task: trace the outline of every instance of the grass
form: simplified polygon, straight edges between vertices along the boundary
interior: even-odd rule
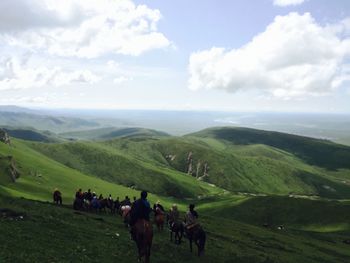
[[[0,240],[2,247],[0,251],[0,262],[113,262],[131,262],[136,261],[136,248],[122,222],[119,216],[87,214],[82,212],[76,213],[69,207],[57,207],[49,203],[0,196],[0,205],[2,209],[7,208],[24,215],[23,221],[12,218],[0,217],[2,233]],[[161,233],[155,232],[151,258],[152,262],[252,262],[256,263],[271,262],[282,262],[286,263],[299,262],[328,262],[326,263],[345,262],[350,256],[348,245],[341,243],[347,233],[318,233],[286,229],[282,231],[267,229],[226,218],[221,219],[216,216],[210,216],[200,209],[201,222],[207,233],[207,240],[206,253],[203,258],[198,259],[195,254],[189,252],[187,241],[179,246],[169,242],[169,238],[167,230]]]
[[[197,136],[214,138],[227,141],[236,144],[241,145],[262,144],[285,150],[295,155],[309,164],[318,166],[332,170],[342,168],[350,168],[350,164],[348,161],[350,157],[350,147],[343,145],[334,143],[330,141],[300,136],[277,132],[259,130],[244,128],[237,128],[221,127],[219,128],[212,128],[193,134],[193,135]]]
[[[48,144],[38,143],[30,145],[37,150],[57,161],[67,166],[87,174],[98,177],[111,182],[134,187],[138,189],[143,188],[158,194],[175,196],[180,198],[211,194],[207,187],[187,175],[188,167],[188,154],[192,152],[193,164],[193,175],[203,176],[204,172],[204,166],[206,162],[209,168],[209,177],[205,177],[204,180],[221,188],[238,193],[243,192],[287,195],[291,193],[301,195],[316,195],[329,198],[350,198],[350,184],[346,183],[350,175],[350,169],[331,170],[310,164],[291,152],[271,146],[259,144],[253,144],[237,145],[222,139],[205,136],[201,133],[195,136],[175,137],[132,136],[97,142],[80,142],[57,144]],[[319,141],[323,146],[336,147],[328,142]],[[164,158],[169,154],[176,157],[172,161]]]

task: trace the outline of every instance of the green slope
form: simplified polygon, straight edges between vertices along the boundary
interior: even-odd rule
[[[227,141],[239,145],[262,144],[267,145],[287,151],[294,154],[301,159],[310,164],[315,165],[329,169],[350,168],[350,147],[348,146],[337,144],[329,141],[294,135],[284,133],[243,128],[219,127],[221,128],[212,128],[191,135],[202,137],[209,137]]]
[[[3,127],[2,129],[7,132],[10,137],[12,137],[24,140],[30,141],[45,142],[50,143],[55,142],[59,142],[63,141],[63,139],[58,137],[57,135],[49,131],[39,131],[35,129],[23,128],[19,128]]]
[[[329,198],[350,198],[350,169],[331,170],[315,165],[311,165],[296,153],[287,151],[284,147],[250,143],[238,144],[233,143],[236,129],[229,129],[223,128],[209,130],[183,137],[168,137],[128,136],[106,141],[56,144],[33,144],[34,148],[61,163],[82,172],[102,178],[109,181],[128,186],[132,186],[138,189],[143,188],[162,195],[170,195],[180,197],[194,197],[200,195],[207,195],[208,191],[195,177],[230,191],[286,195],[290,194],[305,195],[316,195]],[[336,148],[338,155],[345,146],[317,140],[306,138],[283,134],[278,141],[283,141],[285,137],[292,138],[297,141],[303,139],[306,146],[299,146],[299,153],[315,144],[315,151],[331,152]],[[188,175],[189,157],[190,152],[192,157],[192,173]],[[212,132],[219,133],[226,132],[226,137],[215,137]],[[232,130],[231,141],[226,140]],[[248,137],[251,136],[252,131],[248,130]],[[256,136],[259,137],[262,131],[258,131]],[[341,162],[345,163],[346,153]],[[204,176],[206,167],[208,176]],[[311,158],[317,158],[314,154]],[[320,145],[320,150],[316,148]]]
[[[183,138],[174,138],[161,140],[155,146],[164,156],[170,154],[177,157],[173,160],[168,162],[171,167],[183,172],[187,171],[188,163],[187,159],[190,151],[195,169],[200,162],[199,174],[203,173],[203,163],[209,164],[209,176],[203,179],[216,185],[235,192],[245,192],[275,194],[288,194],[292,193],[296,194],[317,195],[333,198],[349,198],[350,189],[349,184],[345,183],[350,179],[350,170],[330,171],[317,167],[309,165],[290,153],[264,145],[250,145],[238,146],[215,139],[198,137],[187,137]]]
[[[349,220],[350,208],[350,203],[342,201],[312,200],[305,198],[280,197],[274,196],[267,196],[265,197],[245,197],[244,199],[230,198],[224,199],[220,201],[216,200],[202,204],[200,209],[210,216],[219,215],[225,218],[232,219],[258,226],[266,224],[273,228],[282,225],[287,229],[295,229],[319,232],[329,232],[350,231],[350,224]]]
[[[136,248],[134,243],[130,240],[128,231],[123,225],[120,216],[97,215],[75,212],[70,208],[60,207],[45,203],[9,198],[0,195],[0,209],[11,209],[12,214],[22,215],[23,219],[2,214],[0,218],[1,229],[0,242],[2,246],[0,257],[0,262],[132,262],[136,261]],[[205,211],[200,211],[201,221],[207,233],[206,254],[199,259],[195,254],[189,252],[187,240],[179,246],[169,242],[168,230],[160,233],[155,231],[152,249],[151,262],[208,262],[275,263],[281,262],[286,263],[306,262],[311,263],[331,263],[346,262],[350,256],[349,246],[342,242],[350,232],[324,233],[315,233],[286,229],[281,231],[259,227],[214,215],[205,215]]]
[[[109,145],[93,142],[77,142],[73,143],[53,144],[32,144],[33,147],[53,159],[69,167],[87,174],[101,178],[110,182],[120,184],[137,189],[144,189],[157,194],[178,197],[195,197],[199,195],[206,195],[211,193],[213,188],[204,183],[198,182],[193,178],[185,175],[168,167],[160,166],[154,163],[147,162],[125,153]]]
[[[86,189],[90,188],[97,192],[102,193],[105,195],[110,193],[114,196],[134,195],[138,193],[131,189],[104,181],[98,178],[86,175],[76,170],[67,167],[43,155],[28,147],[26,143],[19,140],[13,140],[13,147],[0,143],[0,155],[5,156],[10,155],[14,157],[21,174],[20,178],[14,183],[6,180],[9,174],[3,173],[0,174],[1,183],[0,187],[2,191],[10,195],[42,200],[51,200],[52,191],[57,187],[63,192],[63,198],[66,203],[71,203],[75,192],[77,188],[81,188]]]
[[[62,133],[60,135],[65,138],[73,139],[88,140],[104,140],[116,138],[121,137],[126,137],[141,136],[152,137],[169,136],[167,133],[150,129],[130,127],[131,128],[123,128],[107,127],[103,128],[88,130],[78,131]]]

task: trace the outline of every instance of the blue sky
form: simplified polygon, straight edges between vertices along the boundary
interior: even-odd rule
[[[226,1],[203,0],[199,1],[127,0],[80,1],[76,0],[68,1],[40,0],[5,0],[0,3],[0,10],[7,10],[0,17],[0,104],[12,104],[35,107],[72,108],[157,109],[247,111],[350,112],[350,67],[349,63],[350,47],[350,0],[258,0]]]

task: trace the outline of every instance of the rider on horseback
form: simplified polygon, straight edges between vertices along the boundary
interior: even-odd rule
[[[199,225],[197,221],[198,217],[198,213],[194,210],[195,206],[194,204],[190,204],[189,206],[189,210],[186,212],[185,219],[185,225],[188,231]]]
[[[129,224],[131,228],[130,232],[133,239],[135,239],[134,226],[138,220],[145,220],[149,222],[150,220],[150,214],[152,210],[149,203],[147,199],[147,192],[142,190],[141,194],[141,198],[137,200],[134,202],[130,212],[130,220]]]
[[[154,204],[153,209],[155,217],[156,216],[160,214],[164,214],[164,208],[161,204],[159,200],[155,203],[157,204]]]
[[[179,221],[179,212],[177,208],[177,205],[175,204],[173,204],[169,212],[169,216],[168,219],[170,228],[174,223],[175,223]]]
[[[57,187],[54,191],[53,195],[53,199],[54,203],[62,205],[62,195],[60,191],[59,191]]]

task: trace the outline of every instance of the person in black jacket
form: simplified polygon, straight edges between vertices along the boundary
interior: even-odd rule
[[[148,195],[146,191],[142,191],[141,194],[141,198],[135,201],[132,206],[130,213],[130,219],[129,224],[131,228],[130,227],[130,232],[132,239],[135,239],[133,228],[133,227],[138,220],[145,220],[149,222],[150,220],[150,214],[152,210],[150,204],[147,199],[147,195]]]

